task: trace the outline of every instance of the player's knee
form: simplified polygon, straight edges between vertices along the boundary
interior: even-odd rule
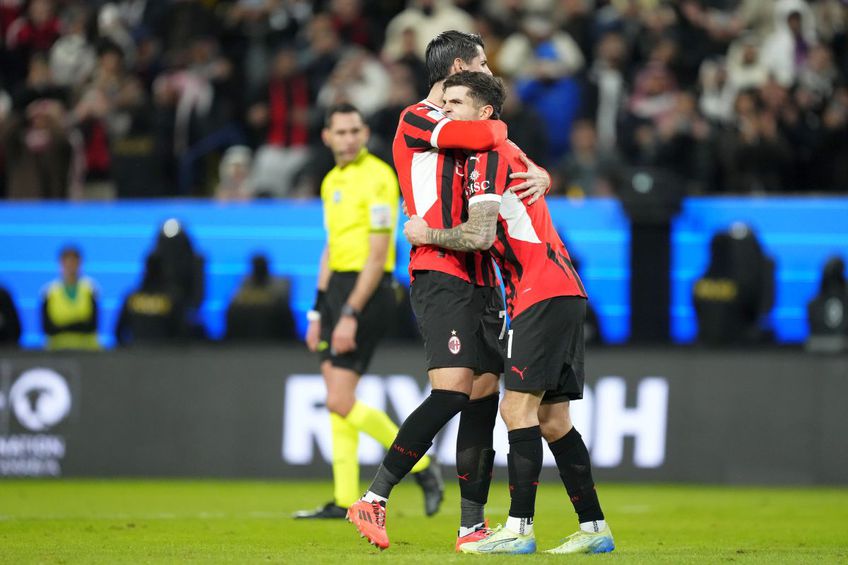
[[[515,397],[506,394],[500,405],[500,414],[508,429],[510,430],[522,427],[523,418],[522,407],[521,403],[515,401]]]
[[[556,441],[566,435],[571,428],[571,423],[565,419],[559,418],[558,419],[550,418],[544,419],[540,418],[540,422],[541,432],[546,442],[550,443]]]
[[[347,395],[330,393],[328,396],[326,402],[326,406],[329,411],[343,417],[347,417],[355,402],[355,398],[348,398]]]

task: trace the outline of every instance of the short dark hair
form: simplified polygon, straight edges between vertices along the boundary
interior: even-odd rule
[[[64,245],[60,250],[59,257],[61,261],[68,257],[72,256],[81,261],[82,256],[81,251],[78,246],[72,245]]]
[[[449,76],[451,68],[456,58],[460,58],[464,63],[469,63],[479,54],[478,47],[485,48],[481,35],[452,30],[441,33],[431,40],[426,48],[425,59],[430,87]]]
[[[355,113],[359,115],[361,119],[365,122],[363,114],[357,107],[350,103],[346,102],[342,102],[333,105],[328,108],[325,114],[324,123],[324,128],[330,128],[332,117],[336,114],[344,114]]]
[[[492,118],[498,119],[502,110],[506,95],[505,89],[501,80],[488,74],[481,72],[463,71],[450,76],[445,80],[444,85],[445,89],[456,86],[464,86],[468,88],[468,95],[481,106],[486,105],[491,105],[494,110]]]

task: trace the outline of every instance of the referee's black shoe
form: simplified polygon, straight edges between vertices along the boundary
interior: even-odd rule
[[[297,519],[344,519],[347,513],[347,509],[343,507],[336,505],[334,501],[326,503],[325,505],[314,510],[302,510],[294,513],[293,517]]]
[[[422,489],[424,496],[425,512],[427,516],[431,516],[437,513],[444,497],[444,485],[440,468],[435,459],[432,459],[430,465],[424,470],[413,475],[417,483]]]

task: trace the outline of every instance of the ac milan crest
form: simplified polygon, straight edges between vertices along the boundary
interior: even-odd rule
[[[461,343],[460,339],[456,336],[456,330],[452,330],[451,335],[448,342],[448,348],[451,353],[455,355],[459,353],[461,349]]]

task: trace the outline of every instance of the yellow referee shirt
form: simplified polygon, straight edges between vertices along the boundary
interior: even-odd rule
[[[322,183],[321,192],[324,208],[324,219],[328,236],[329,270],[334,271],[362,271],[370,250],[369,237],[371,233],[388,233],[392,237],[385,265],[385,272],[393,272],[395,268],[396,252],[394,241],[399,203],[399,185],[394,172],[390,166],[363,148],[355,160],[341,168],[336,166],[327,174]]]

